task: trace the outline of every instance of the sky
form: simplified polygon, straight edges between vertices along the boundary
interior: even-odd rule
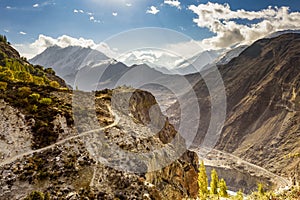
[[[187,56],[196,53],[194,46],[200,45],[203,50],[226,48],[239,44],[248,44],[273,32],[288,29],[300,29],[300,0],[294,0],[225,0],[205,1],[201,0],[83,0],[0,0],[0,34],[6,35],[9,41],[19,50],[21,54],[29,58],[41,52],[47,47],[53,45],[65,46],[74,45],[86,46],[97,48],[112,56],[121,51],[127,51],[132,48],[141,48],[155,42],[155,48],[166,48],[170,50],[180,49],[182,55]],[[129,43],[137,43],[134,38],[139,38],[139,44],[132,47]]]

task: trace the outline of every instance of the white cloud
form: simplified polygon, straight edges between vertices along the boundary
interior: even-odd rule
[[[12,9],[12,7],[10,6],[6,6],[6,9]]]
[[[8,29],[4,29],[4,32],[9,33],[10,31]]]
[[[126,3],[127,8],[128,7],[131,7],[133,5],[130,3]]]
[[[86,12],[82,10],[74,9],[73,12],[75,13],[86,14],[88,17],[89,21],[91,21],[95,23],[101,23],[101,20],[94,19],[96,18],[92,15],[95,15],[91,12]]]
[[[66,35],[61,36],[56,39],[53,38],[48,36],[43,35],[39,35],[39,38],[33,43],[32,44],[33,47],[38,47],[45,48],[56,45],[65,48],[63,47],[73,46],[92,47],[93,47],[96,45],[93,40],[81,38],[77,39]]]
[[[39,4],[34,4],[33,7],[35,8],[39,7]]]
[[[161,11],[159,10],[154,6],[151,6],[149,10],[148,10],[145,12],[151,14],[155,15],[159,12]]]
[[[178,0],[164,0],[164,4],[167,4],[173,7],[178,7],[176,8],[181,9],[180,3],[181,4]]]
[[[24,35],[26,35],[28,33],[21,31],[20,30],[19,34]]]
[[[117,57],[117,55],[115,51],[111,50],[111,49],[107,44],[102,42],[97,44],[93,40],[89,39],[79,38],[75,38],[65,35],[61,36],[57,38],[53,38],[48,36],[43,35],[39,35],[38,39],[33,42],[34,43],[28,44],[16,44],[12,45],[21,53],[21,55],[26,57],[29,59],[42,52],[47,48],[55,45],[59,46],[63,48],[70,46],[80,46],[82,47],[96,49],[102,52],[108,56],[114,58],[112,57]]]
[[[189,6],[189,9],[199,16],[193,20],[200,27],[208,28],[212,32],[216,34],[214,37],[203,40],[203,44],[212,48],[222,48],[239,43],[249,44],[258,39],[266,36],[273,32],[288,29],[300,29],[300,12],[290,12],[289,7],[273,7],[269,6],[268,8],[257,11],[247,11],[242,9],[234,11],[230,8],[229,4],[208,3],[207,4],[193,5]],[[238,19],[248,20],[248,24],[237,22]]]
[[[117,16],[119,14],[117,12],[113,12],[112,14],[113,16]]]

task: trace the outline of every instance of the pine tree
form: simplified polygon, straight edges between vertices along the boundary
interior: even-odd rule
[[[199,194],[200,199],[206,199],[208,192],[208,180],[206,172],[206,169],[203,161],[201,161],[199,168],[198,178]]]
[[[214,168],[211,172],[211,176],[210,189],[210,194],[214,195],[217,194],[218,194],[218,189],[217,191],[218,187],[218,183],[219,181],[217,173],[215,169]]]
[[[226,183],[224,179],[221,179],[219,182],[219,196],[224,197],[228,197],[227,188],[227,187]]]
[[[7,43],[7,39],[5,35],[0,35],[0,42],[2,42]]]

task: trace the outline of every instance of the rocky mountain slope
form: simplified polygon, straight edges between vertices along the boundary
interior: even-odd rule
[[[238,56],[225,65],[218,66],[219,71],[223,79],[226,90],[227,102],[227,114],[225,124],[218,141],[216,148],[232,154],[281,176],[285,177],[291,180],[295,183],[300,181],[300,157],[299,159],[300,145],[299,139],[300,133],[300,67],[300,34],[285,34],[275,38],[263,39],[258,41],[246,49]],[[207,130],[210,119],[211,107],[211,102],[208,89],[206,86],[204,79],[200,79],[198,74],[186,76],[192,82],[199,80],[193,87],[197,94],[201,112],[206,114],[201,116],[198,136],[195,141],[195,147],[198,147],[202,142]],[[167,111],[174,116],[179,116],[180,111],[176,105]],[[211,71],[206,71],[206,79],[210,79]],[[186,104],[181,106],[189,106],[189,99]],[[186,94],[187,100],[192,94]],[[175,119],[173,122],[179,121]]]
[[[162,114],[153,96],[147,92],[125,87],[113,90],[107,90],[91,93],[69,90],[64,83],[58,83],[59,78],[55,76],[52,70],[32,65],[20,58],[17,52],[7,44],[0,42],[1,70],[0,78],[1,100],[0,140],[2,148],[0,154],[0,199],[36,199],[42,197],[46,199],[170,199],[195,198],[198,192],[197,177],[198,158],[196,154],[185,149],[185,142]],[[87,101],[86,96],[93,98]]]
[[[300,144],[298,139],[300,135],[300,113],[299,104],[300,86],[299,82],[300,78],[300,56],[299,52],[300,46],[300,34],[286,34],[273,39],[266,39],[258,41],[244,51],[239,58],[235,59],[223,68],[224,72],[223,74],[228,95],[228,113],[227,120],[217,147],[228,152],[230,152],[267,169],[273,172],[300,181],[299,170],[300,161],[298,157],[288,157],[300,152]],[[232,70],[224,70],[227,66]]]
[[[144,78],[139,74],[146,74],[155,79],[165,75],[159,71],[144,64],[128,66],[122,63],[108,57],[96,50],[74,46],[63,48],[56,46],[48,48],[43,52],[30,60],[31,63],[44,66],[49,68],[53,68],[57,75],[61,77],[71,86],[81,88],[79,89],[90,91],[96,88],[98,89],[113,88],[127,84],[132,86],[135,85],[129,82],[118,82],[124,74],[129,75],[129,81],[134,79],[134,82],[142,82]],[[84,76],[83,80],[80,79]]]

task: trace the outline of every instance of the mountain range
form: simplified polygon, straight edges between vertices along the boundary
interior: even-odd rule
[[[1,74],[2,119],[0,125],[2,146],[0,170],[3,174],[0,178],[0,198],[20,198],[37,188],[42,191],[49,191],[57,198],[70,195],[76,198],[88,196],[107,199],[136,197],[141,198],[141,194],[146,194],[154,199],[171,199],[196,198],[198,191],[197,177],[198,157],[205,160],[208,167],[216,169],[220,177],[224,177],[230,189],[236,191],[243,188],[245,193],[253,192],[257,182],[262,182],[269,189],[290,188],[300,183],[300,142],[300,67],[300,33],[284,33],[277,36],[261,39],[248,46],[241,46],[226,53],[226,58],[218,60],[217,65],[203,67],[199,73],[180,75],[165,74],[145,64],[128,66],[91,49],[78,47],[61,48],[56,46],[48,49],[33,59],[39,65],[34,66],[25,60],[10,46],[2,42],[0,46],[1,70],[6,72]],[[163,155],[171,156],[188,144],[189,150],[169,165],[157,171],[132,175],[107,166],[102,163],[112,163],[133,170],[150,169],[169,160],[154,159],[159,155],[151,155],[150,159],[142,162],[134,157],[126,160],[126,155],[112,152],[106,148],[113,144],[128,152],[152,152],[152,147],[160,148],[166,146],[170,147]],[[77,89],[73,91],[68,89],[63,80],[56,76],[54,70],[42,68],[40,60],[51,67]],[[103,135],[90,132],[90,128],[95,128],[95,119],[103,128]],[[93,101],[86,100],[85,96],[91,94],[80,90],[92,91]],[[19,69],[27,72],[27,79],[19,75]],[[102,136],[110,141],[109,145],[101,144]],[[102,158],[98,158],[94,152],[103,152]],[[153,135],[153,131],[160,127],[159,132]],[[221,112],[226,112],[223,121]]]
[[[182,75],[194,73],[198,72],[208,66],[218,64],[224,64],[228,62],[233,58],[239,55],[239,53],[246,47],[243,46],[235,48],[229,51],[225,50],[214,50],[201,52],[187,59],[178,57],[169,53],[156,52],[152,51],[134,51],[122,56],[116,60],[108,57],[104,54],[96,50],[77,46],[71,46],[63,48],[58,46],[53,46],[48,48],[40,54],[29,60],[31,63],[52,68],[56,71],[57,75],[65,79],[67,83],[73,85],[75,75],[80,69],[85,68],[91,69],[91,68],[107,66],[112,65],[111,67],[118,63],[124,66],[125,65],[129,68],[132,66],[137,66],[141,65],[144,67],[148,66],[149,70],[157,71],[166,74],[175,75],[177,74]]]

